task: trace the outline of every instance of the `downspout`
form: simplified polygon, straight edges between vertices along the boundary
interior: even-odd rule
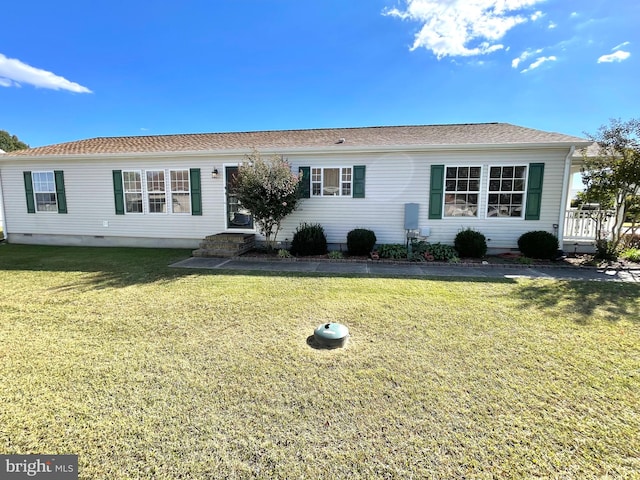
[[[8,237],[8,233],[6,219],[5,202],[3,192],[2,183],[2,175],[0,169],[0,205],[2,208],[1,214],[1,218],[2,222],[1,223],[3,232],[4,240],[7,241]]]
[[[561,207],[558,222],[558,228],[557,232],[559,245],[560,249],[564,250],[564,236],[565,218],[567,207],[568,196],[571,186],[571,160],[575,150],[575,146],[571,146],[568,154],[565,159],[565,166],[563,178],[563,186],[561,198]]]

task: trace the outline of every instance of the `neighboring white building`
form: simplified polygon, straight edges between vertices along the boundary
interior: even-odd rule
[[[329,243],[344,244],[349,230],[366,227],[374,231],[379,243],[405,243],[405,203],[418,204],[418,227],[429,234],[428,241],[452,244],[457,232],[470,226],[486,235],[491,249],[516,249],[518,237],[529,230],[546,230],[561,237],[571,180],[571,160],[575,150],[592,143],[580,138],[501,123],[349,128],[102,138],[96,138],[12,152],[0,156],[0,175],[5,217],[5,234],[11,243],[108,246],[195,247],[204,236],[224,232],[255,233],[250,217],[245,215],[227,188],[239,163],[255,148],[263,154],[282,154],[296,171],[303,171],[304,197],[297,211],[286,219],[277,240],[291,239],[300,222],[322,223]]]

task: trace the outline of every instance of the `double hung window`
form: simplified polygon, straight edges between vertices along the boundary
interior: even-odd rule
[[[38,212],[58,212],[58,207],[57,200],[55,179],[53,171],[45,171],[41,172],[32,172],[33,190],[35,198],[35,207]]]
[[[527,166],[492,166],[489,170],[487,213],[487,217],[522,217],[525,195]]]
[[[478,202],[480,187],[481,167],[477,166],[463,166],[459,167],[446,167],[445,184],[444,209],[444,213],[445,217],[466,216],[478,217]]]
[[[191,214],[190,170],[148,170],[146,171],[122,171],[122,179],[126,213],[145,213],[154,214],[158,213]]]
[[[312,196],[352,196],[352,167],[330,168],[317,168],[315,167],[311,169],[311,190]]]

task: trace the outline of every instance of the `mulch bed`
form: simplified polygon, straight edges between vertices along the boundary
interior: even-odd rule
[[[487,256],[481,259],[469,258],[461,258],[459,264],[482,265],[511,265],[534,266],[580,267],[591,267],[623,269],[640,269],[640,264],[621,259],[616,261],[604,262],[599,262],[595,260],[593,255],[585,254],[576,254],[568,255],[564,258],[556,261],[548,260],[530,259],[530,262],[524,262],[521,255],[517,253],[503,253],[503,254]],[[345,261],[360,262],[371,261],[390,262],[397,263],[403,261],[390,259],[372,260],[367,256],[349,256],[345,255],[342,259],[333,259],[329,258],[328,254],[311,256],[299,257],[300,260],[309,261]],[[260,250],[253,250],[242,255],[242,257],[269,260],[299,260],[295,256],[289,259],[278,257],[277,252],[270,253]]]

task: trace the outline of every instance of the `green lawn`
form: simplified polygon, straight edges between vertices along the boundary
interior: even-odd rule
[[[382,278],[303,275],[259,275],[168,269],[167,263],[189,256],[185,250],[99,249],[0,245],[0,453],[78,454],[82,479],[335,478],[640,478],[640,286],[632,284],[558,281]],[[310,348],[306,340],[318,324],[340,320],[353,334],[346,348],[327,351]]]

